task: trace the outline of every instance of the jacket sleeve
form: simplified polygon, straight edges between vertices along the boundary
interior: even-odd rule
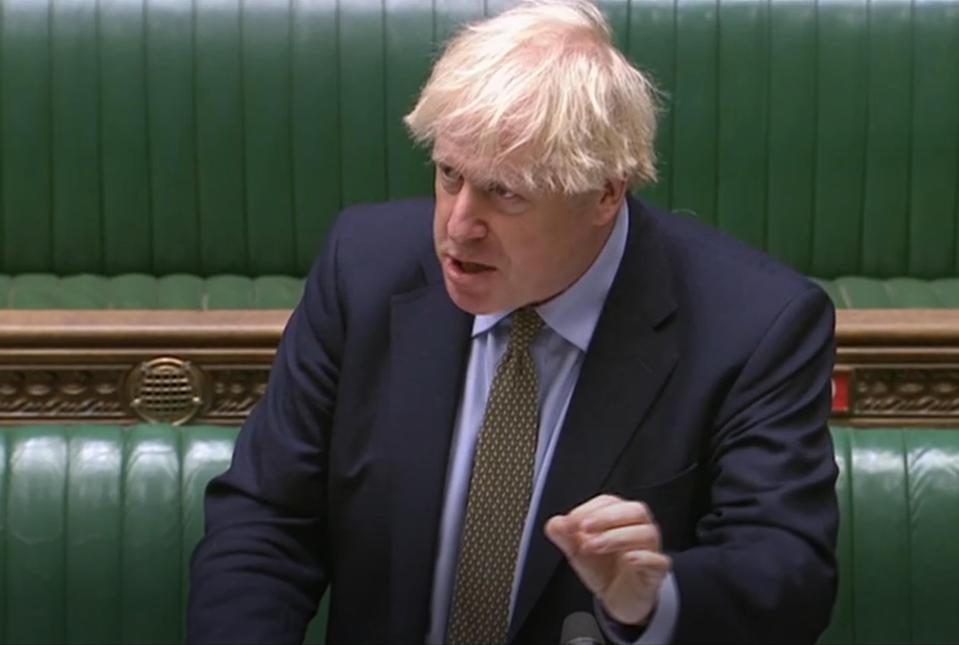
[[[710,487],[708,512],[696,523],[696,547],[672,555],[679,594],[679,619],[674,637],[677,642],[814,642],[827,625],[836,591],[835,545],[838,526],[838,511],[834,488],[837,471],[827,421],[831,404],[831,376],[834,357],[834,311],[827,297],[817,288],[809,288],[792,299],[776,317],[743,365],[720,408],[708,445]]]
[[[187,640],[196,643],[261,642],[301,642],[307,625],[328,582],[329,564],[326,542],[327,455],[344,341],[342,310],[337,287],[337,225],[307,279],[304,295],[290,318],[275,357],[266,392],[241,429],[229,471],[209,483],[205,499],[206,533],[193,554],[187,624]]]

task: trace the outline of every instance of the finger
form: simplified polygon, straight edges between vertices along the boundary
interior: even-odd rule
[[[583,551],[590,554],[604,554],[636,550],[659,551],[661,547],[661,539],[658,527],[654,524],[634,524],[614,528],[592,535],[583,542],[582,547]]]
[[[576,507],[567,513],[567,517],[574,521],[577,525],[585,518],[603,508],[624,501],[620,498],[612,495],[602,494],[592,498]]]
[[[571,530],[568,526],[570,523],[567,517],[558,515],[551,518],[545,524],[544,531],[546,535],[560,550],[567,558],[572,557],[576,551],[575,529]]]
[[[652,523],[653,519],[650,510],[644,503],[637,501],[625,501],[621,500],[617,503],[606,505],[596,509],[579,521],[580,530],[596,533],[621,526]]]
[[[558,515],[549,519],[545,524],[544,531],[547,537],[557,546],[567,559],[571,559],[580,554],[584,535],[578,528],[575,521],[571,520],[568,515]]]
[[[620,559],[623,564],[636,574],[643,576],[665,576],[669,571],[671,567],[671,559],[664,554],[647,550],[639,550],[627,551],[621,554]]]

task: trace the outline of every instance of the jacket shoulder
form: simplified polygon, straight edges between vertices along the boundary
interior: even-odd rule
[[[429,199],[408,199],[380,203],[354,205],[343,210],[337,217],[329,233],[324,254],[334,253],[338,275],[343,284],[362,288],[376,284],[391,290],[400,289],[411,280],[422,276],[423,265],[434,261],[432,230],[433,201]]]
[[[707,292],[727,305],[746,304],[756,305],[765,301],[781,302],[790,300],[799,294],[811,290],[820,291],[825,298],[825,292],[812,280],[784,263],[724,232],[684,214],[667,212],[643,204],[644,214],[658,233],[672,268],[671,272],[682,293],[698,297],[706,296]]]

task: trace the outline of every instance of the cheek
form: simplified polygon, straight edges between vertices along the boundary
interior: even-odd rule
[[[515,247],[515,267],[522,272],[519,279],[531,284],[550,286],[558,280],[563,282],[568,278],[567,274],[571,265],[575,264],[574,258],[578,256],[582,238],[574,234],[576,231],[553,229],[549,231],[526,237]]]
[[[540,235],[530,235],[513,238],[511,247],[507,251],[514,278],[527,283],[537,283],[542,281],[557,261],[550,240]]]
[[[433,224],[433,232],[435,240],[441,240],[446,238],[446,224],[448,217],[447,210],[443,208],[438,200],[434,211]]]

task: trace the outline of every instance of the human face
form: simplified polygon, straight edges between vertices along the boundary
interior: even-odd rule
[[[622,200],[623,190],[612,196],[603,191],[572,197],[559,194],[522,194],[499,183],[474,181],[456,169],[450,161],[434,153],[436,202],[434,216],[434,241],[448,294],[458,307],[472,314],[483,314],[545,302],[565,290],[585,272],[605,243]]]

